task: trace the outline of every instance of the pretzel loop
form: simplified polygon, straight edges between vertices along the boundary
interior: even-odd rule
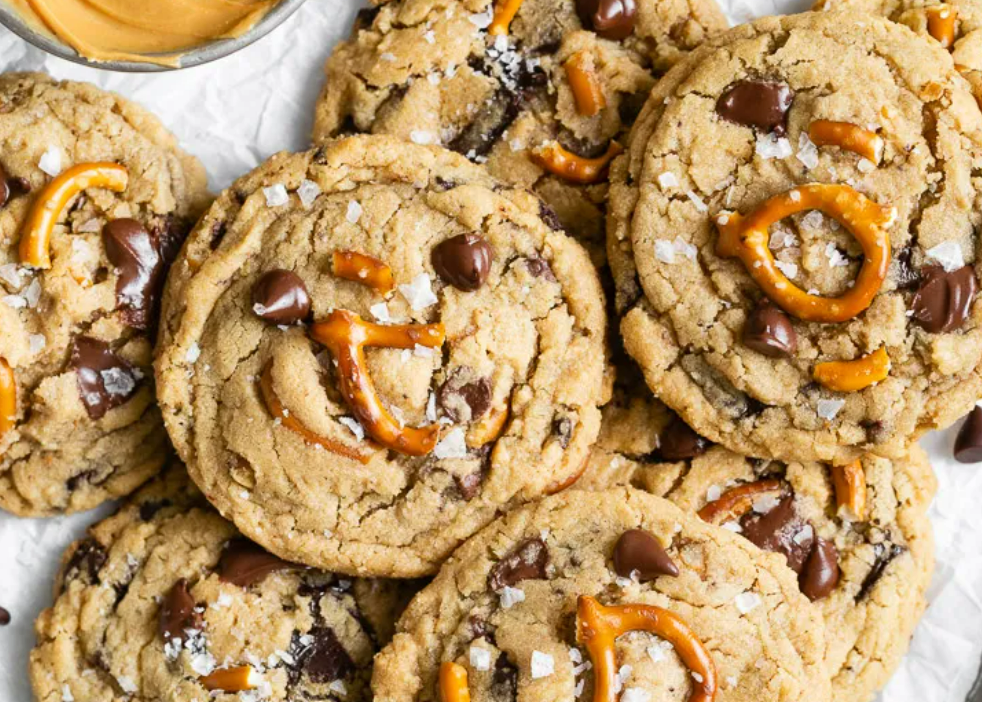
[[[884,282],[890,265],[891,247],[886,229],[896,218],[896,208],[880,206],[850,187],[836,184],[808,184],[771,198],[749,214],[723,213],[716,219],[720,233],[716,252],[723,257],[737,257],[743,262],[748,272],[769,298],[789,313],[805,321],[829,323],[842,322],[852,319],[868,307]],[[819,210],[838,221],[853,234],[863,249],[865,258],[853,287],[836,299],[808,293],[795,286],[778,268],[769,247],[769,227],[784,218],[805,210]]]
[[[810,140],[817,146],[835,146],[855,153],[875,164],[879,164],[883,154],[884,144],[883,138],[874,132],[863,128],[851,123],[826,120],[816,120],[809,125],[808,134]]]
[[[883,380],[889,375],[891,364],[890,358],[885,348],[881,347],[874,352],[853,360],[824,362],[816,365],[813,370],[813,378],[825,388],[839,392],[856,392]]]
[[[591,117],[599,113],[606,105],[606,100],[602,86],[598,80],[593,60],[590,54],[585,51],[579,51],[571,56],[564,64],[565,71],[578,113],[587,117]]]
[[[956,32],[955,30],[958,13],[958,7],[944,3],[925,10],[927,17],[927,27],[929,35],[940,43],[943,48],[949,49],[953,46]]]
[[[379,325],[362,320],[357,314],[344,310],[334,310],[325,321],[312,324],[310,331],[312,338],[327,347],[337,361],[341,391],[351,409],[368,434],[382,446],[406,455],[422,456],[432,451],[438,439],[439,425],[433,424],[418,428],[400,426],[381,402],[370,376],[364,351],[365,347],[412,349],[417,345],[433,348],[441,347],[446,336],[443,324],[417,325]]]
[[[468,685],[468,673],[464,667],[456,663],[450,661],[442,663],[439,674],[439,689],[441,702],[470,702],[470,695]]]
[[[209,691],[239,692],[255,689],[262,681],[261,677],[250,665],[216,670],[210,674],[199,678],[199,682]]]
[[[532,150],[532,159],[541,167],[551,173],[571,182],[584,185],[598,182],[602,179],[609,164],[623,149],[619,143],[612,141],[603,155],[596,158],[588,158],[582,157],[566,149],[556,140]]]
[[[522,4],[523,0],[496,0],[494,7],[494,13],[492,21],[488,29],[489,34],[495,36],[508,34],[510,25]]]
[[[16,419],[17,405],[17,395],[15,378],[13,371],[4,358],[0,356],[0,442],[4,435],[14,427]]]
[[[867,490],[865,474],[860,460],[857,459],[851,463],[837,466],[833,465],[831,469],[837,504],[840,511],[847,510],[847,515],[854,520],[861,520],[865,518],[867,498]]]
[[[332,268],[334,275],[341,278],[366,285],[384,294],[390,292],[394,286],[394,281],[391,269],[388,265],[378,259],[371,256],[353,251],[335,251],[333,255]]]
[[[53,229],[74,197],[88,188],[102,188],[117,192],[125,191],[128,184],[128,172],[125,167],[114,163],[89,163],[77,165],[65,171],[50,182],[40,193],[23,226],[19,247],[21,263],[35,268],[46,269],[51,268],[50,253],[50,240]]]
[[[715,524],[738,519],[750,511],[757,497],[773,493],[782,494],[785,488],[780,480],[762,480],[733,488],[722,494],[717,500],[710,502],[698,511],[698,516],[706,522]]]
[[[608,607],[600,604],[594,597],[580,596],[577,605],[577,641],[586,647],[594,667],[595,683],[594,702],[616,702],[615,681],[618,669],[615,651],[615,642],[618,637],[632,631],[643,631],[653,633],[670,642],[684,663],[693,674],[693,689],[688,702],[713,702],[717,689],[717,674],[710,652],[684,621],[670,611],[655,606],[635,604]]]

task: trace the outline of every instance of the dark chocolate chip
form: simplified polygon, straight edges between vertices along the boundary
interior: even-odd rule
[[[873,589],[882,577],[891,562],[906,552],[906,548],[892,543],[888,547],[878,543],[874,548],[875,561],[871,569],[865,578],[855,598],[857,601],[865,598]]]
[[[910,290],[915,289],[920,280],[920,273],[914,269],[912,261],[913,255],[913,246],[909,244],[899,251],[894,258],[893,267],[894,269],[893,276],[897,290]]]
[[[831,593],[839,582],[840,572],[838,561],[838,553],[834,543],[816,536],[812,551],[805,564],[799,580],[800,590],[812,601],[823,599]]]
[[[111,221],[103,229],[103,241],[107,257],[117,271],[116,294],[117,306],[125,323],[137,329],[147,329],[151,324],[156,292],[163,267],[163,259],[151,234],[138,220],[126,218]]]
[[[224,238],[227,233],[227,221],[221,220],[213,223],[210,234],[210,248],[214,251],[219,247]]]
[[[4,168],[0,165],[0,209],[6,206],[10,199],[30,192],[31,187],[29,182],[24,178],[8,176]]]
[[[80,335],[74,339],[71,357],[71,363],[76,372],[79,393],[90,419],[97,420],[102,418],[108,411],[125,403],[136,391],[138,384],[138,378],[132,366],[114,353],[106,342]]]
[[[659,448],[658,453],[662,460],[669,461],[680,461],[690,459],[705,453],[711,444],[708,440],[699,435],[680,418],[675,417],[662,432],[659,438]]]
[[[615,572],[622,577],[629,578],[637,571],[640,582],[646,582],[663,575],[674,577],[679,576],[679,570],[656,537],[641,529],[633,529],[625,532],[620,536],[614,548],[613,561]]]
[[[306,645],[300,643],[301,636],[295,635],[292,650],[294,662],[290,667],[290,673],[294,685],[299,679],[301,674],[305,674],[310,681],[316,683],[327,683],[347,678],[355,669],[354,662],[339,640],[333,629],[326,626],[312,628],[307,634],[309,641]]]
[[[777,505],[763,515],[753,511],[741,518],[742,535],[763,550],[784,554],[788,564],[795,572],[800,573],[812,549],[814,539],[813,535],[804,535],[805,530],[811,527],[798,515],[794,505],[794,496],[789,494],[780,499]]]
[[[229,583],[245,588],[260,582],[271,573],[297,567],[269,553],[256,544],[243,538],[230,541],[226,547],[221,557],[218,571],[220,580]]]
[[[463,476],[454,476],[455,483],[461,496],[465,501],[469,501],[477,495],[483,482],[485,474],[483,470],[478,470]]]
[[[518,668],[510,662],[506,654],[502,652],[496,661],[491,680],[489,699],[495,702],[515,702],[518,698]]]
[[[172,502],[167,499],[157,501],[150,501],[142,503],[139,508],[140,519],[145,522],[151,521],[161,509],[171,506]]]
[[[940,266],[929,266],[922,270],[922,280],[911,301],[912,318],[923,328],[930,333],[950,332],[960,328],[969,315],[972,302],[977,289],[977,284],[974,269],[968,265],[948,273]]]
[[[537,255],[526,258],[526,265],[528,270],[531,275],[537,278],[543,278],[554,282],[557,280],[553,271],[547,260]]]
[[[790,317],[767,298],[763,298],[748,316],[743,329],[743,343],[749,348],[764,355],[775,358],[793,356],[797,349],[797,335]]]
[[[501,88],[477,111],[474,121],[467,125],[448,145],[450,149],[471,159],[486,156],[500,137],[521,113],[521,98],[518,94],[506,88]]]
[[[106,549],[97,541],[90,537],[79,543],[65,567],[63,582],[67,584],[70,580],[84,578],[89,584],[100,584],[99,572],[107,559]]]
[[[573,425],[571,420],[567,417],[558,417],[554,419],[552,426],[552,433],[557,436],[560,446],[565,449],[570,445],[573,432]]]
[[[202,618],[201,613],[195,611],[197,606],[189,591],[187,580],[181,578],[171,589],[165,597],[160,607],[159,630],[162,639],[168,643],[175,639],[183,640],[185,631],[189,629],[194,630],[200,630],[202,626]]]
[[[625,39],[633,33],[637,18],[637,8],[634,0],[577,0],[576,5],[578,14],[584,26],[592,29],[600,36],[604,38],[617,41]]]
[[[440,243],[432,250],[431,261],[437,274],[454,287],[464,292],[472,292],[481,288],[489,276],[494,255],[491,246],[482,236],[472,233],[456,235]]]
[[[468,382],[464,381],[466,374],[463,368],[456,368],[437,391],[437,401],[443,414],[455,423],[473,422],[483,416],[490,409],[492,399],[490,378],[481,378]]]
[[[758,80],[742,80],[729,86],[718,99],[715,111],[725,120],[769,132],[783,133],[786,127],[786,116],[793,100],[793,93],[788,85],[781,82]]]
[[[539,217],[552,231],[565,231],[565,228],[555,210],[544,202],[540,200],[539,205]]]
[[[302,279],[294,272],[281,269],[274,269],[264,274],[254,286],[253,295],[254,310],[257,315],[268,322],[285,325],[301,322],[308,317],[311,307],[310,296]]]
[[[5,626],[10,624],[11,620],[11,616],[8,610],[0,606],[0,626]]]
[[[547,546],[541,538],[536,537],[526,540],[521,544],[509,555],[497,563],[489,575],[489,588],[496,592],[501,590],[506,586],[511,587],[524,580],[546,578],[549,559],[549,554]]]
[[[963,463],[973,463],[982,462],[982,408],[976,406],[969,414],[958,432],[954,448],[954,456],[957,461]]]

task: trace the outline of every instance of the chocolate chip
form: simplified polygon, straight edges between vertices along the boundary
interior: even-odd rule
[[[812,549],[814,537],[805,531],[812,528],[798,515],[794,505],[794,495],[786,495],[774,507],[764,514],[750,512],[741,519],[742,535],[763,550],[784,554],[788,564],[795,572],[800,573]]]
[[[812,551],[805,564],[799,580],[800,590],[813,602],[827,597],[834,589],[839,582],[840,572],[838,561],[838,553],[834,543],[816,536]]]
[[[982,462],[982,408],[976,406],[969,414],[958,432],[954,448],[954,456],[957,461],[963,463],[973,463]]]
[[[742,338],[744,345],[757,352],[772,358],[793,356],[797,349],[797,335],[790,317],[767,298],[763,298],[748,316],[744,325]]]
[[[564,449],[569,447],[573,433],[573,425],[571,420],[567,417],[558,417],[553,420],[552,429],[552,433],[557,436],[560,446]]]
[[[93,420],[99,420],[110,410],[125,403],[135,392],[138,386],[138,378],[135,371],[130,364],[115,354],[106,342],[84,336],[74,338],[71,356],[71,363],[76,372],[79,394],[89,416]]]
[[[0,606],[0,626],[5,626],[10,624],[11,620],[11,616],[8,610]]]
[[[311,307],[310,296],[302,279],[294,272],[281,269],[274,269],[264,274],[254,286],[253,295],[254,310],[257,315],[268,322],[285,325],[301,322],[308,317]]]
[[[472,292],[481,288],[488,278],[494,256],[491,246],[481,235],[468,233],[455,236],[440,243],[432,250],[431,261],[437,274],[454,287],[464,292]]]
[[[634,529],[624,532],[619,538],[614,548],[613,559],[615,573],[629,579],[636,570],[642,583],[664,575],[675,577],[679,576],[679,570],[656,537],[641,529]]]
[[[950,332],[959,329],[969,315],[971,305],[977,289],[974,268],[966,266],[947,273],[941,266],[929,266],[922,270],[922,281],[911,301],[912,318],[923,328],[930,333]]]
[[[523,542],[509,555],[497,563],[489,575],[489,586],[491,590],[496,592],[502,590],[506,586],[510,587],[524,580],[546,578],[549,559],[548,549],[544,541],[540,538],[532,538]]]
[[[665,461],[678,461],[690,459],[703,454],[712,443],[698,434],[682,420],[676,416],[662,432],[659,438],[659,448],[658,452],[661,459]]]
[[[243,538],[230,541],[220,559],[218,571],[220,580],[244,588],[260,582],[271,573],[294,568],[295,566],[269,553],[256,544]]]
[[[437,392],[437,401],[443,414],[454,423],[463,423],[475,421],[487,413],[491,406],[492,397],[490,379],[483,377],[467,382],[469,371],[460,366],[452,371],[448,378],[439,388]]]
[[[11,198],[30,192],[31,187],[29,181],[23,178],[8,176],[4,168],[0,165],[0,209],[6,206]]]
[[[354,662],[339,640],[333,629],[325,626],[312,628],[303,640],[309,642],[305,645],[300,643],[301,637],[295,635],[292,653],[294,660],[290,673],[294,685],[299,680],[300,674],[305,674],[310,681],[316,683],[327,683],[347,678],[355,668]]]
[[[495,702],[512,702],[518,699],[518,668],[510,662],[506,654],[502,652],[497,659],[491,681],[489,699]]]
[[[202,618],[201,613],[195,611],[197,605],[190,593],[186,579],[180,579],[171,589],[165,597],[160,607],[159,630],[161,636],[165,643],[169,643],[174,639],[184,639],[184,632],[189,629],[194,630],[200,630],[202,626]]]
[[[501,88],[483,104],[476,114],[474,121],[467,125],[448,145],[449,149],[473,159],[487,155],[500,137],[515,120],[521,111],[521,98],[518,94],[506,88]]]
[[[565,231],[565,228],[555,210],[544,202],[540,200],[539,203],[539,217],[552,231]]]
[[[87,538],[78,544],[65,567],[63,582],[67,584],[71,580],[83,578],[90,584],[100,584],[99,572],[107,559],[106,549],[97,541],[93,538]]]
[[[117,306],[125,323],[135,328],[144,329],[149,328],[154,304],[154,295],[163,265],[163,260],[155,242],[145,227],[137,220],[125,218],[111,221],[104,227],[102,236],[107,257],[117,271],[116,296]]]
[[[913,255],[913,246],[909,244],[899,251],[894,258],[893,265],[893,276],[897,290],[911,290],[915,288],[920,280],[920,273],[914,269],[912,261]]]
[[[463,476],[454,476],[455,483],[461,496],[465,501],[469,501],[477,495],[484,480],[484,470],[478,470]]]
[[[901,555],[906,552],[906,548],[892,543],[888,547],[878,543],[874,548],[875,561],[871,569],[865,578],[855,598],[857,601],[866,597],[872,590],[881,578],[891,562]]]
[[[767,132],[784,133],[786,126],[786,116],[793,100],[793,93],[788,85],[780,82],[759,80],[742,80],[729,86],[718,99],[715,110],[723,119]]]
[[[623,40],[632,34],[634,30],[637,16],[637,8],[634,0],[577,0],[576,5],[577,11],[583,25],[594,30],[601,37],[612,40]]]
[[[537,255],[533,255],[525,259],[527,269],[532,276],[538,278],[544,278],[553,282],[557,280],[553,271],[547,260]]]
[[[142,521],[147,522],[151,521],[161,509],[163,509],[172,505],[171,501],[167,499],[159,501],[149,501],[141,504],[139,508],[139,514]]]

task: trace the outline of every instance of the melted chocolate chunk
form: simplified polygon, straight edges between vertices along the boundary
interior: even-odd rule
[[[494,702],[510,702],[517,700],[518,678],[518,669],[510,662],[505,653],[501,653],[496,661],[490,687],[490,699]]]
[[[667,553],[659,540],[648,532],[638,529],[633,529],[623,533],[619,538],[614,548],[613,559],[615,572],[622,577],[629,578],[637,571],[640,582],[646,582],[663,575],[674,577],[679,576],[679,570]]]
[[[309,639],[303,639],[309,642],[305,645],[301,643],[301,637],[295,633],[292,647],[293,664],[289,666],[289,673],[293,686],[305,675],[312,683],[328,683],[349,677],[355,668],[354,662],[339,640],[333,629],[324,625],[310,630],[307,635]]]
[[[244,588],[260,582],[271,573],[291,569],[297,567],[269,553],[255,543],[243,538],[239,538],[229,542],[220,560],[218,572],[220,580]]]
[[[159,501],[149,501],[141,504],[139,508],[140,519],[145,522],[151,521],[161,509],[171,506],[172,502],[167,499]]]
[[[592,29],[601,37],[616,41],[623,40],[633,33],[637,19],[637,8],[635,0],[577,0],[576,5],[577,11],[583,25]]]
[[[922,280],[911,301],[911,308],[914,320],[923,328],[930,333],[950,332],[960,328],[969,315],[972,302],[977,290],[977,283],[972,266],[966,266],[947,273],[941,266],[929,266],[922,270]]]
[[[912,262],[913,252],[913,247],[908,244],[895,255],[893,265],[894,269],[893,276],[898,290],[910,290],[915,288],[920,280],[920,273],[914,269]]]
[[[139,378],[132,366],[114,353],[106,342],[81,335],[74,340],[71,357],[71,363],[76,372],[80,397],[90,418],[96,420],[102,418],[108,411],[125,403],[136,392]]]
[[[154,239],[143,225],[137,220],[126,218],[111,221],[103,228],[103,241],[107,257],[117,270],[116,296],[117,306],[125,323],[137,329],[146,329],[150,326],[155,302],[155,294],[163,267],[163,258]]]
[[[469,501],[477,495],[484,480],[484,469],[462,476],[454,476],[455,483],[461,496],[465,501]]]
[[[954,456],[957,461],[963,463],[973,463],[982,462],[982,408],[976,406],[969,415],[958,432],[954,448]]]
[[[281,269],[274,269],[264,274],[255,285],[253,289],[254,312],[261,318],[274,324],[283,325],[295,324],[303,321],[310,315],[311,303],[310,296],[302,279],[294,272]]]
[[[558,215],[552,207],[540,200],[539,203],[539,218],[545,223],[554,231],[566,231]]]
[[[12,618],[8,610],[0,606],[0,626],[5,626],[10,624]]]
[[[169,643],[174,639],[184,640],[184,632],[189,629],[200,630],[202,626],[202,614],[195,611],[197,605],[189,591],[187,580],[181,578],[171,589],[160,605],[159,632],[165,643]]]
[[[553,271],[548,261],[536,254],[525,259],[527,269],[532,276],[538,278],[544,278],[555,283],[557,280]]]
[[[71,580],[85,578],[88,584],[100,584],[99,572],[107,559],[106,549],[97,541],[90,537],[81,542],[73,553],[65,567],[63,581],[66,585]]]
[[[31,188],[29,181],[23,178],[8,176],[4,168],[0,165],[0,209],[6,206],[10,199],[17,196],[29,193]]]
[[[471,159],[487,155],[501,136],[518,116],[521,111],[521,100],[520,95],[505,88],[501,88],[477,111],[474,121],[469,124],[448,144],[448,148]]]
[[[669,461],[678,461],[687,460],[703,454],[711,446],[711,442],[699,435],[681,419],[676,416],[663,431],[659,438],[659,448],[658,453],[662,460]]]
[[[573,434],[573,425],[571,420],[567,417],[559,417],[553,420],[552,429],[552,433],[557,436],[560,446],[564,449],[568,448]]]
[[[816,537],[812,551],[805,563],[799,579],[799,585],[802,592],[812,601],[823,599],[831,593],[839,582],[840,574],[837,549],[833,543],[820,537]]]
[[[512,587],[523,580],[536,579],[545,579],[547,575],[547,568],[549,561],[549,553],[545,542],[540,538],[532,538],[523,542],[509,555],[497,563],[489,575],[489,586],[491,590],[496,592],[502,590],[506,586]]]
[[[792,357],[797,349],[797,336],[790,317],[782,310],[764,297],[749,315],[745,323],[742,337],[744,345],[753,350],[769,357]]]
[[[454,287],[465,292],[472,292],[481,288],[489,276],[494,255],[491,245],[481,236],[475,233],[468,233],[455,236],[440,243],[432,250],[431,261],[437,274]]]
[[[906,552],[906,548],[895,544],[890,544],[888,547],[881,544],[877,544],[874,549],[876,559],[871,569],[864,580],[855,598],[857,601],[866,597],[872,590],[881,578],[891,562],[901,555]]]
[[[718,99],[715,111],[725,120],[764,131],[783,134],[786,128],[787,113],[793,101],[793,93],[788,85],[781,82],[758,80],[743,80],[729,86]]]
[[[492,399],[490,378],[481,378],[468,382],[464,380],[466,373],[462,367],[454,370],[437,391],[437,401],[444,415],[455,423],[473,422],[487,413],[490,408]]]
[[[802,572],[805,562],[812,550],[814,536],[804,533],[808,525],[795,511],[793,495],[785,495],[774,508],[762,515],[751,511],[740,520],[743,536],[761,549],[782,554],[786,557],[788,564],[797,574]]]

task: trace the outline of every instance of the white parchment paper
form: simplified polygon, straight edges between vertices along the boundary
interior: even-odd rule
[[[295,16],[268,37],[240,53],[210,65],[169,74],[145,75],[114,74],[81,67],[48,57],[0,27],[0,70],[45,70],[60,78],[85,80],[127,96],[155,112],[207,167],[213,189],[219,190],[278,150],[304,148],[308,141],[315,99],[322,83],[321,66],[337,40],[347,34],[360,0],[309,0]],[[914,638],[909,655],[882,696],[881,702],[963,702],[975,681],[982,649],[982,464],[970,467],[953,462],[951,454],[956,428],[928,436],[922,443],[931,455],[941,485],[932,513],[937,543],[938,568],[930,595],[931,605]],[[51,601],[51,585],[62,550],[111,507],[61,519],[21,520],[0,512],[0,605],[11,611],[13,623],[0,629],[0,702],[30,702],[32,698],[26,672],[28,656],[34,640],[33,619]],[[763,15],[806,10],[809,0],[719,0],[734,24]]]

